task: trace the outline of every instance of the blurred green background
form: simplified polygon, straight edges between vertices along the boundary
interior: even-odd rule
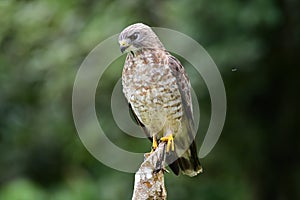
[[[205,173],[194,178],[183,176],[177,177],[170,173],[166,175],[168,199],[173,200],[185,199],[198,200],[261,200],[265,199],[280,200],[300,199],[299,130],[299,86],[300,18],[299,1],[295,0],[217,0],[161,1],[157,0],[141,1],[133,0],[91,1],[79,0],[0,0],[0,200],[7,200],[97,200],[131,199],[134,175],[116,171],[105,166],[90,155],[81,142],[74,127],[71,109],[73,84],[77,70],[88,53],[99,43],[132,23],[141,22],[154,26],[170,28],[187,34],[202,44],[217,64],[224,80],[228,101],[228,109],[226,123],[221,137],[213,151],[201,161],[204,167]],[[105,78],[99,85],[105,93],[97,94],[96,102],[100,121],[106,131],[111,132],[111,139],[122,148],[144,152],[149,150],[151,144],[146,140],[137,140],[127,136],[116,127],[109,107],[112,87],[121,75],[122,64],[126,58],[122,55],[105,73]],[[199,98],[201,109],[200,136],[206,130],[210,114],[209,97],[204,84],[196,79],[192,79],[193,88],[204,90]]]

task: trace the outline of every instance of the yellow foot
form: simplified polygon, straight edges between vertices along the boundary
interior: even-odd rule
[[[152,144],[152,149],[150,153],[154,152],[158,146],[158,144],[155,136],[153,134],[152,141],[153,139]]]
[[[174,145],[174,139],[172,134],[169,135],[161,138],[159,139],[163,142],[167,142],[167,148],[166,152],[169,152],[170,150],[170,146],[172,151],[173,151],[175,150]]]

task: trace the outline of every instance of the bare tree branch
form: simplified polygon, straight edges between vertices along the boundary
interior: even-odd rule
[[[160,170],[164,163],[165,159],[165,147],[166,143],[162,142],[155,151],[150,154],[145,154],[145,159],[138,170],[135,175],[135,179],[134,190],[132,200],[166,200],[167,192],[164,183],[164,174],[163,170]]]

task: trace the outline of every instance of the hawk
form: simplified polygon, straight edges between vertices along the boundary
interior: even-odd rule
[[[136,119],[143,129],[146,134],[152,141],[152,148],[155,150],[159,142],[166,142],[166,159],[170,167],[175,174],[179,175],[180,171],[189,176],[194,176],[203,171],[198,158],[194,139],[195,135],[192,104],[190,89],[190,81],[183,67],[179,61],[167,51],[157,36],[148,25],[137,23],[127,27],[120,33],[119,38],[120,49],[122,53],[127,53],[127,55],[123,69],[122,76],[122,80],[123,92]]]

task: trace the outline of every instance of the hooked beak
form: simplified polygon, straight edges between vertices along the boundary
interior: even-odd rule
[[[122,40],[118,43],[120,43],[120,49],[123,54],[124,52],[129,46],[129,45],[126,40]]]

